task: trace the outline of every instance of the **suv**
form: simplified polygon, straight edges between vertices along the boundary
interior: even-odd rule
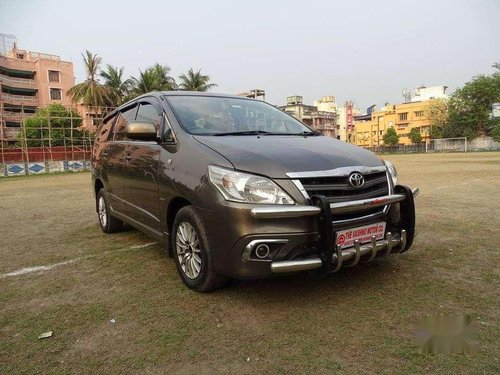
[[[415,220],[414,197],[419,191],[397,184],[397,172],[392,164],[361,148],[321,135],[286,113],[265,102],[236,96],[185,92],[158,92],[141,96],[121,106],[106,117],[97,132],[92,157],[92,178],[100,227],[106,233],[118,232],[125,222],[164,244],[167,253],[174,259],[181,278],[188,287],[200,291],[209,291],[221,286],[228,278],[253,279],[308,270],[325,274],[388,254],[404,252],[410,248],[414,236]]]

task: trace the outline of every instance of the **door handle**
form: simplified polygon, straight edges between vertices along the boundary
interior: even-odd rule
[[[132,159],[133,158],[129,155],[127,155],[123,158],[126,160],[127,160],[127,161]]]

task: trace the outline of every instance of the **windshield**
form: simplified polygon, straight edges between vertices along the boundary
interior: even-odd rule
[[[267,103],[261,101],[246,99],[203,96],[169,96],[167,99],[183,128],[192,135],[252,135],[256,134],[269,135],[301,135],[315,133],[296,119]]]

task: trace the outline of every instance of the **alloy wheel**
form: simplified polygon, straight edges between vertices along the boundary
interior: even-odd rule
[[[99,199],[98,204],[98,214],[100,222],[102,226],[102,227],[106,227],[107,223],[107,214],[105,201],[103,196],[102,195]]]
[[[176,251],[179,263],[184,274],[191,279],[196,279],[200,274],[202,262],[200,245],[198,236],[195,230],[191,224],[187,222],[181,222],[177,229],[175,241],[176,245]]]

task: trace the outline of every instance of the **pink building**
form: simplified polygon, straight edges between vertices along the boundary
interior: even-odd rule
[[[14,141],[16,137],[23,118],[34,113],[37,108],[53,103],[59,103],[66,106],[71,106],[71,99],[66,93],[75,83],[73,63],[61,60],[59,56],[18,49],[15,43],[13,48],[8,51],[6,55],[0,55],[0,141]]]

